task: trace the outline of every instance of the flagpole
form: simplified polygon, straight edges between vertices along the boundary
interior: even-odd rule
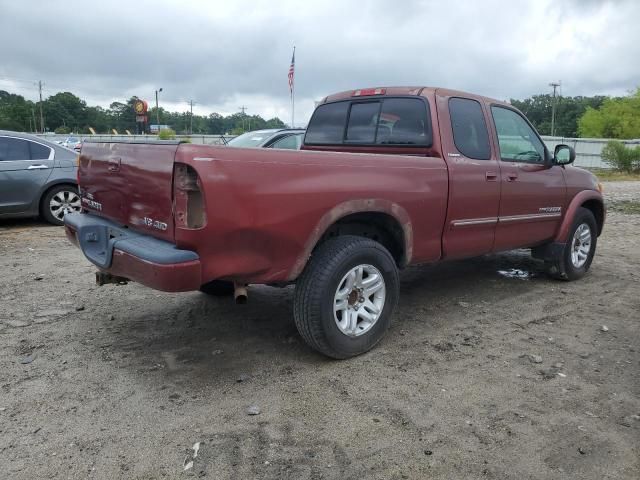
[[[295,112],[295,76],[294,76],[292,85],[291,94],[291,117],[292,119],[291,124],[291,128],[295,128],[294,118]],[[293,57],[291,58],[295,58],[295,45],[293,48]]]

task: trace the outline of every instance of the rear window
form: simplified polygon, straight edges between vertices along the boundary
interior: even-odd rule
[[[380,102],[367,102],[369,103],[352,104],[347,128],[346,137],[346,142],[375,143],[375,137],[377,124],[377,120],[380,108]]]
[[[343,144],[424,146],[431,145],[432,136],[429,122],[427,105],[423,100],[416,98],[386,98],[379,100],[365,102],[359,101],[345,101],[322,105],[317,108],[310,122],[305,139],[306,144],[326,144],[330,145]]]
[[[342,143],[344,128],[346,121],[347,111],[349,106],[349,102],[338,102],[340,103],[325,104],[318,107],[314,113],[305,138],[305,143],[316,144],[337,144]]]

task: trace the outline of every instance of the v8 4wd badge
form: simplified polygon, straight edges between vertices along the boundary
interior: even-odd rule
[[[148,217],[144,217],[143,220],[144,224],[148,227],[154,228],[163,231],[167,230],[168,226],[167,223],[156,220],[152,220],[154,219]]]

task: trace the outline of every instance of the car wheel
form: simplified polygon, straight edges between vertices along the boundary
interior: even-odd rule
[[[64,214],[75,212],[80,212],[82,208],[80,198],[77,187],[73,185],[59,185],[50,189],[45,195],[42,200],[40,210],[41,216],[49,223],[56,225],[63,225]]]
[[[568,236],[567,242],[564,247],[554,260],[547,262],[547,268],[548,272],[552,277],[569,281],[578,279],[585,275],[589,269],[595,253],[597,241],[597,226],[595,218],[592,212],[585,208],[581,207],[577,211]]]
[[[294,300],[294,317],[297,328],[306,343],[314,349],[332,358],[341,359],[352,357],[368,351],[379,342],[390,325],[393,311],[397,303],[399,288],[398,270],[394,259],[385,247],[372,240],[355,236],[341,236],[326,241],[315,251],[296,285]]]
[[[206,294],[213,296],[229,296],[233,295],[234,291],[234,287],[233,282],[226,281],[220,280],[215,280],[205,284],[200,287],[200,291]]]

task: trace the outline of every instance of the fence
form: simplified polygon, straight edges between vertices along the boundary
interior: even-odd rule
[[[602,168],[606,169],[611,168],[601,157],[601,153],[603,148],[610,139],[580,138],[571,138],[543,136],[543,139],[548,149],[552,152],[557,144],[567,144],[573,147],[576,152],[576,156],[575,165],[590,168]],[[82,140],[88,139],[108,142],[114,140],[153,140],[157,139],[157,135],[68,135],[47,134],[41,135],[52,141],[62,141],[71,136]],[[212,135],[195,135],[177,135],[176,139],[183,139],[195,144],[217,145],[224,144],[234,136]],[[621,142],[629,147],[640,145],[640,140],[624,140]]]
[[[578,138],[571,138],[543,136],[543,139],[548,149],[552,152],[557,144],[566,144],[572,146],[576,152],[576,156],[575,165],[590,168],[600,168],[607,169],[612,168],[601,157],[602,150],[610,139]],[[628,148],[640,145],[640,140],[621,140]]]

